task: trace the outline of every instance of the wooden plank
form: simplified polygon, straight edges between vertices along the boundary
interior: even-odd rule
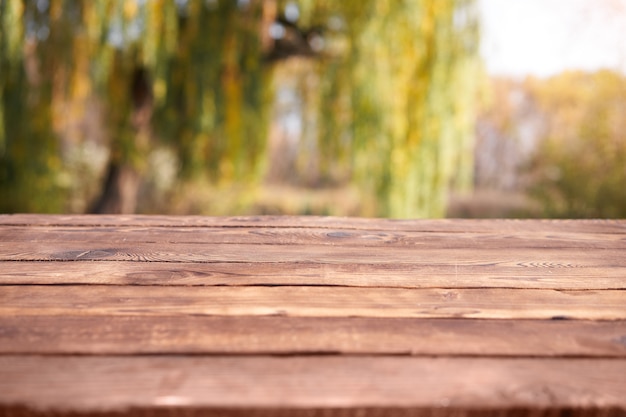
[[[135,243],[116,245],[111,245],[106,242],[96,242],[89,244],[82,242],[18,242],[0,246],[0,261],[106,261],[183,262],[243,262],[251,263],[274,262],[302,262],[348,264],[419,264],[426,265],[439,264],[460,266],[490,263],[549,268],[582,268],[587,267],[626,268],[626,258],[622,249],[604,249],[600,250],[572,249],[567,250],[536,248],[509,250],[505,248],[482,250],[469,246],[465,248],[442,250],[442,248],[416,247],[378,247],[374,248],[334,246],[308,246],[304,248],[290,245],[204,244]]]
[[[449,249],[458,249],[474,247],[478,250],[489,249],[521,249],[536,248],[597,250],[602,249],[617,249],[626,250],[626,234],[573,233],[558,232],[546,233],[521,232],[517,233],[467,233],[363,230],[299,228],[254,228],[244,227],[236,228],[182,227],[51,227],[5,226],[0,228],[0,240],[3,244],[28,242],[33,243],[45,242],[49,243],[84,242],[89,246],[100,245],[104,242],[110,244],[152,243],[169,244],[247,244],[280,245],[386,247],[413,247]]]
[[[35,409],[60,410],[123,410],[129,407],[164,407],[169,406],[243,408],[270,407],[378,407],[477,408],[504,407],[508,409],[519,407],[538,409],[549,407],[602,408],[626,408],[624,377],[626,373],[626,359],[558,359],[448,358],[381,357],[320,356],[296,357],[160,357],[150,356],[84,357],[0,356],[0,404],[27,405]]]
[[[591,408],[549,407],[537,409],[531,408],[472,408],[468,409],[448,407],[427,408],[413,407],[340,407],[303,408],[287,407],[273,408],[269,407],[257,408],[209,408],[182,406],[169,406],[157,408],[143,407],[132,407],[123,411],[90,411],[61,413],[36,410],[21,406],[10,406],[0,408],[0,415],[10,417],[60,417],[64,415],[71,417],[209,417],[624,417],[624,410],[617,408]]]
[[[408,220],[329,217],[323,216],[251,216],[229,217],[184,216],[138,215],[72,215],[6,214],[0,216],[0,225],[15,226],[76,226],[117,227],[132,226],[223,227],[290,227],[363,229],[367,230],[451,232],[463,233],[472,232],[527,232],[531,231],[543,233],[559,231],[569,233],[626,233],[626,220],[601,219],[555,220],[482,219],[438,219],[434,220],[424,219]]]
[[[313,354],[458,356],[539,357],[615,357],[626,358],[626,321],[522,320],[334,318],[302,317],[266,317],[244,316],[239,317],[199,316],[81,316],[76,314],[64,316],[0,316],[0,354],[78,354],[82,355],[173,354],[255,354],[284,355]]]
[[[93,262],[49,262],[22,261],[18,262],[0,262],[0,285],[36,284],[41,285],[91,284],[114,285],[214,286],[277,285],[309,285],[375,287],[426,288],[513,288],[579,290],[586,289],[626,289],[625,268],[613,267],[595,267],[573,268],[551,266],[547,264],[480,263],[459,265],[439,263],[407,264],[372,263],[354,264],[297,262],[259,263],[204,263],[107,261]]]
[[[626,292],[620,290],[578,291],[487,289],[418,289],[319,287],[190,287],[68,286],[2,286],[0,293],[0,316],[25,315],[79,315],[113,316],[118,315],[163,316],[213,315],[234,316],[345,317],[470,318],[503,319],[540,319],[563,318],[599,320],[626,320]]]
[[[0,417],[6,413],[111,412],[145,413],[196,410],[199,415],[226,415],[243,410],[314,412],[327,416],[347,410],[356,415],[407,415],[445,410],[458,417],[469,411],[502,410],[512,416],[517,411],[574,410],[626,413],[626,257],[626,221],[524,221],[347,219],[320,217],[223,217],[0,215]]]

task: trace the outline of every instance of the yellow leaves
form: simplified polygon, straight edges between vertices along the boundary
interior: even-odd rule
[[[476,57],[464,57],[465,51],[455,47],[453,36],[453,14],[462,2],[451,0],[408,0],[401,3],[390,1],[374,2],[375,19],[363,14],[355,14],[348,22],[360,28],[353,43],[355,60],[351,63],[358,93],[354,114],[355,134],[366,137],[355,137],[356,153],[364,155],[355,159],[362,165],[356,168],[368,170],[359,176],[377,179],[380,198],[384,201],[379,214],[394,217],[409,217],[418,215],[439,216],[443,214],[446,187],[456,173],[454,166],[471,166],[471,162],[459,163],[461,159],[472,159],[472,153],[467,151],[472,135],[471,113],[475,110],[472,104],[474,90],[466,85],[477,67],[472,64]],[[464,7],[472,7],[471,2],[463,2]],[[355,16],[359,16],[363,21],[355,22]],[[367,130],[359,128],[360,125],[368,126]],[[381,140],[386,142],[386,147],[379,144]],[[376,118],[372,120],[371,113],[376,113]]]
[[[537,183],[533,191],[544,205],[547,216],[585,217],[624,217],[626,213],[626,201],[624,197],[624,184],[626,180],[626,134],[623,129],[626,118],[626,77],[616,72],[603,70],[594,73],[574,72],[564,73],[545,80],[530,80],[527,85],[531,95],[540,105],[545,137],[534,163],[542,181]]]
[[[64,0],[49,0],[49,11],[50,19],[54,21],[55,20],[59,20],[62,18],[63,14],[63,6]]]
[[[262,16],[262,1],[252,1],[244,12],[232,2],[216,2],[209,7],[204,0],[189,0],[187,4],[187,19],[175,38],[177,42],[176,52],[171,58],[171,72],[167,74],[166,95],[164,104],[170,108],[170,127],[177,137],[186,137],[185,143],[180,143],[181,169],[185,178],[208,174],[212,179],[225,182],[254,179],[261,173],[258,169],[266,136],[265,117],[269,103],[268,97],[263,93],[267,82],[265,78],[267,69],[262,61],[262,49],[261,34],[258,30]],[[175,4],[173,0],[167,0],[169,4]]]
[[[138,0],[126,0],[123,5],[123,13],[126,20],[131,20],[137,17],[138,12],[139,8],[138,4]]]
[[[98,12],[97,7],[98,2],[94,1],[90,1],[83,4],[83,17],[85,24],[85,29],[89,39],[93,41],[97,41],[100,36],[102,31],[103,21],[101,17]]]
[[[75,47],[75,54],[76,58],[75,63],[75,69],[72,80],[71,93],[72,97],[79,100],[87,99],[91,92],[91,86],[92,84],[89,72],[89,67],[90,63],[88,50],[89,46],[86,42],[76,38]]]
[[[610,71],[600,71],[592,74],[581,72],[567,72],[546,80],[530,80],[527,84],[533,96],[539,103],[542,110],[549,113],[555,130],[551,136],[562,138],[561,140],[577,140],[580,133],[581,122],[585,123],[586,132],[598,131],[601,124],[606,122],[605,118],[620,108],[614,104],[625,101],[624,83],[618,74]]]
[[[153,90],[155,100],[157,103],[161,103],[164,101],[167,94],[167,84],[165,80],[161,78],[157,78],[154,83]]]
[[[21,53],[23,34],[23,28],[22,21],[24,9],[22,0],[3,0],[3,4],[0,7],[0,29],[0,42],[2,42],[1,48],[5,48],[6,57],[10,60],[15,60]],[[4,60],[5,56],[0,58]]]
[[[163,1],[159,0],[153,0],[146,5],[147,10],[144,18],[145,18],[146,33],[143,38],[143,46],[146,63],[152,66],[156,64],[158,53],[158,46],[160,39],[160,35],[159,31],[163,29]]]
[[[242,142],[242,125],[241,121],[243,109],[242,90],[241,80],[235,67],[225,68],[223,79],[225,113],[224,128],[225,136],[228,141],[227,152],[227,161],[236,162],[238,158],[238,154],[241,150]]]
[[[3,73],[0,76],[0,158],[3,157],[6,151],[6,135],[4,98],[8,85],[11,81],[11,73],[21,67],[23,31],[22,19],[24,10],[21,0],[4,0],[0,2],[0,69]]]
[[[146,64],[151,67],[157,67],[163,64],[163,59],[175,53],[176,43],[178,34],[177,25],[177,13],[175,4],[173,0],[152,0],[147,2],[143,7],[144,11],[142,17],[134,17],[143,20],[145,28],[141,41],[142,42],[144,59]]]

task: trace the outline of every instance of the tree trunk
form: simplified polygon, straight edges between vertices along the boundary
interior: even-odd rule
[[[131,214],[136,211],[139,188],[141,180],[140,170],[133,161],[126,160],[122,158],[116,157],[116,153],[112,150],[102,188],[102,192],[90,210],[93,214]],[[133,71],[132,80],[129,92],[131,96],[132,106],[131,122],[134,135],[134,149],[144,158],[149,147],[150,123],[153,107],[153,95],[148,73],[145,68],[139,66]]]
[[[137,170],[129,166],[110,161],[107,167],[107,171],[102,193],[90,211],[95,214],[131,214],[135,212],[140,178]]]

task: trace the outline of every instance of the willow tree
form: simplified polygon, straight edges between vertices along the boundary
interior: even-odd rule
[[[128,187],[130,177],[136,182],[142,171],[150,137],[150,126],[156,126],[157,136],[175,149],[179,157],[180,173],[183,179],[207,175],[219,183],[257,178],[265,139],[264,116],[265,71],[261,64],[261,48],[262,2],[224,2],[156,0],[142,3],[125,0],[110,11],[118,13],[110,17],[122,34],[114,62],[109,71],[109,97],[115,105],[111,114],[117,116],[111,124],[119,127],[110,166],[109,175],[124,170],[129,174],[119,181]],[[153,111],[157,116],[149,122]]]
[[[3,210],[60,210],[67,179],[81,176],[61,165],[64,150],[90,138],[80,132],[70,135],[62,129],[68,118],[81,119],[88,98],[95,97],[102,109],[102,124],[108,138],[108,165],[102,179],[102,189],[92,208],[96,212],[133,212],[141,177],[146,168],[146,158],[156,139],[172,147],[178,156],[181,180],[207,175],[215,183],[259,180],[267,161],[264,153],[272,93],[271,70],[295,54],[307,57],[318,79],[307,87],[307,120],[316,125],[306,131],[315,138],[321,169],[326,176],[338,167],[362,188],[365,197],[362,213],[397,217],[442,215],[449,184],[470,183],[471,151],[472,79],[475,73],[476,31],[475,7],[472,0],[371,0],[336,2],[328,0],[95,0],[83,3],[66,0],[0,0],[1,13],[0,136],[2,167],[0,186],[4,192],[29,189],[13,206],[4,206]],[[43,203],[28,206],[30,200]]]
[[[264,3],[256,0],[237,2],[193,0],[97,0],[86,2],[55,0],[33,2],[25,0],[2,0],[0,4],[2,68],[0,88],[0,138],[2,165],[0,187],[11,199],[3,199],[3,210],[63,210],[63,199],[58,197],[52,205],[52,196],[62,196],[63,179],[78,173],[63,172],[61,144],[73,146],[60,131],[66,117],[85,118],[80,113],[87,97],[96,97],[103,110],[103,126],[108,137],[109,159],[99,196],[92,207],[95,212],[134,212],[140,180],[157,126],[159,137],[176,149],[180,158],[180,171],[184,178],[205,173],[223,182],[257,177],[265,138],[264,104],[267,82],[261,47]],[[88,137],[75,137],[73,142],[88,141]]]
[[[382,1],[339,2],[308,1],[304,17],[310,19],[309,24],[326,20],[336,27],[336,33],[329,35],[329,43],[334,39],[340,56],[323,60],[320,66],[320,151],[325,159],[331,162],[334,156],[348,153],[351,158],[352,175],[365,191],[364,213],[396,217],[436,217],[444,214],[447,193],[452,186],[462,189],[472,186],[472,161],[474,104],[475,98],[474,86],[478,71],[478,20],[475,2],[471,0],[408,0],[400,2],[388,0]]]
[[[135,138],[127,133],[132,122],[119,117],[129,108],[130,95],[127,88],[116,88],[117,81],[124,76],[120,56],[133,46],[128,42],[121,44],[112,38],[118,35],[124,36],[124,25],[133,19],[134,11],[131,2],[97,0],[89,2],[76,2],[60,0],[38,1],[4,0],[0,3],[2,19],[1,23],[3,71],[0,77],[2,88],[0,116],[0,135],[3,144],[1,187],[8,198],[3,199],[2,211],[61,211],[66,209],[64,197],[77,173],[70,170],[63,164],[68,149],[88,139],[61,134],[71,122],[85,117],[83,106],[87,97],[97,94],[101,97],[105,110],[111,149],[111,159],[121,166],[127,164],[129,152],[119,152],[134,147]]]
[[[269,96],[269,70],[264,64],[262,38],[265,6],[261,0],[245,2],[190,0],[180,9],[179,34],[176,40],[175,51],[166,62],[166,77],[163,83],[163,104],[159,118],[161,127],[174,141],[179,153],[183,177],[187,178],[208,173],[215,181],[254,180],[260,177],[266,136],[267,112]]]
[[[61,182],[59,175],[60,159],[57,139],[50,128],[52,121],[52,113],[50,105],[52,94],[52,78],[43,73],[39,68],[53,66],[61,58],[44,49],[36,40],[37,36],[44,36],[37,29],[41,22],[33,12],[34,6],[17,0],[2,0],[0,6],[0,211],[57,211],[62,207]],[[33,23],[28,28],[16,23],[28,19]]]

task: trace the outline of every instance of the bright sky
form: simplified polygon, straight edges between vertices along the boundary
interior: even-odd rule
[[[612,68],[626,73],[626,0],[479,0],[483,27],[482,54],[485,59],[488,72],[495,75],[523,76],[528,75],[547,76],[560,72],[565,69],[581,69],[592,70],[600,68]]]

